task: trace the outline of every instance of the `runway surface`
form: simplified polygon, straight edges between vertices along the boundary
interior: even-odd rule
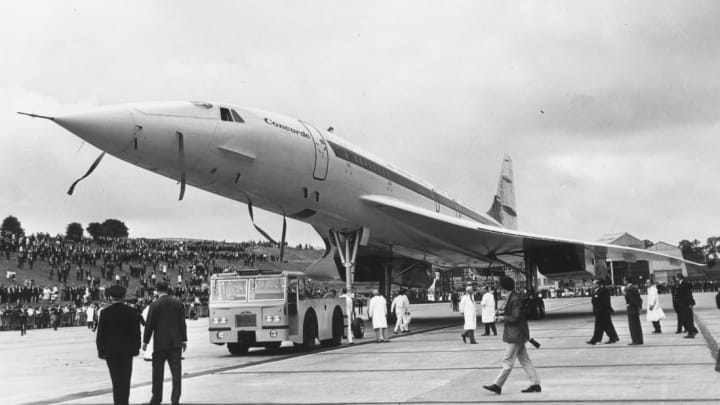
[[[612,317],[621,339],[617,344],[591,346],[584,343],[592,335],[593,321],[588,297],[546,300],[548,318],[530,323],[531,335],[543,344],[540,349],[528,348],[542,381],[543,393],[520,394],[529,383],[523,370],[517,363],[500,397],[481,388],[491,383],[499,370],[505,346],[501,339],[502,324],[498,324],[498,337],[478,335],[478,345],[463,344],[459,335],[462,330],[461,315],[451,311],[448,303],[416,305],[412,308],[414,319],[410,334],[391,335],[391,343],[376,344],[371,331],[356,344],[298,354],[293,347],[284,346],[277,355],[258,349],[245,356],[231,357],[225,348],[207,343],[207,319],[188,321],[189,345],[183,365],[182,404],[380,404],[525,403],[720,403],[720,373],[715,372],[712,350],[717,350],[716,336],[720,336],[720,311],[714,308],[714,294],[696,294],[702,335],[688,340],[674,333],[675,319],[667,294],[660,297],[669,318],[663,320],[663,334],[650,334],[651,325],[641,316],[646,339],[644,346],[627,346],[629,335],[625,313],[617,313]],[[1,332],[0,390],[3,404],[112,404],[111,384],[105,363],[96,357],[94,333],[84,328],[30,330],[28,336],[20,337],[18,332]],[[139,356],[134,363],[130,403],[146,403],[150,397],[151,366]],[[613,297],[613,305],[616,310],[624,308],[623,297]],[[169,370],[166,370],[165,403],[169,403]]]

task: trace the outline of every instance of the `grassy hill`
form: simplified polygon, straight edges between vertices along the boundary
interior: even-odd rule
[[[31,270],[26,262],[23,269],[18,268],[17,253],[11,253],[10,260],[6,260],[5,254],[0,256],[0,285],[22,284],[26,280],[33,280],[35,286],[59,286],[56,274],[51,281],[49,277],[50,265],[46,262],[37,260]],[[313,249],[299,249],[291,247],[286,247],[285,252],[284,262],[270,261],[256,261],[254,268],[274,270],[292,270],[301,271],[323,255],[324,251]],[[259,246],[245,248],[246,253],[255,253],[256,255],[279,256],[279,248]],[[130,276],[129,265],[140,265],[140,263],[123,263],[121,275],[126,274],[129,279],[129,291],[134,291],[140,284],[139,279]],[[243,260],[233,261],[218,259],[215,265],[223,268],[228,267],[239,269],[245,267]],[[85,285],[85,281],[76,281],[76,266],[72,265],[67,281],[67,285]],[[97,266],[87,265],[83,267],[90,270],[93,277],[101,277],[100,265],[103,263],[99,261]],[[178,269],[176,266],[175,270],[168,269],[168,275],[173,286],[177,283]],[[17,277],[14,281],[6,278],[7,271],[15,272]],[[180,261],[180,265],[186,267],[192,263]],[[107,285],[111,283],[103,279],[101,285]],[[152,271],[152,267],[148,267],[148,272]]]

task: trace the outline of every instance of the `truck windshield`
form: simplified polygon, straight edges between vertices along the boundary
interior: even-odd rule
[[[213,280],[211,288],[211,295],[210,299],[213,301],[247,301],[247,288],[248,280]]]
[[[254,279],[254,288],[252,288],[250,300],[281,300],[285,298],[284,293],[285,293],[286,279],[284,278],[267,278],[263,279]]]

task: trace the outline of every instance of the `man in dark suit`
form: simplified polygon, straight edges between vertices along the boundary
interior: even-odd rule
[[[169,287],[167,281],[161,280],[156,283],[158,298],[150,305],[143,338],[143,350],[146,350],[148,342],[153,338],[152,373],[152,396],[150,404],[159,405],[162,401],[162,396],[165,361],[169,365],[172,376],[172,383],[171,404],[179,404],[181,392],[181,353],[186,350],[187,334],[184,305],[177,299],[168,295]]]
[[[507,347],[503,361],[502,369],[496,378],[494,383],[483,387],[485,389],[493,392],[497,394],[501,394],[502,388],[510,374],[517,358],[533,384],[526,389],[520,391],[524,393],[530,393],[541,392],[540,380],[533,364],[526,350],[525,343],[529,341],[534,342],[530,337],[529,328],[528,323],[522,308],[522,299],[519,294],[515,291],[515,283],[513,279],[509,277],[505,277],[500,280],[501,288],[509,294],[506,303],[503,315],[505,324],[503,334],[503,341],[507,343]]]
[[[113,388],[114,405],[127,405],[129,400],[130,386],[132,370],[133,357],[139,354],[140,344],[140,326],[139,319],[135,311],[123,303],[126,289],[120,286],[112,286],[107,289],[107,293],[111,298],[112,304],[103,310],[97,328],[96,344],[99,358],[106,360],[110,374]]]
[[[682,317],[681,312],[678,307],[678,289],[679,285],[676,277],[672,277],[672,283],[670,288],[671,290],[672,302],[673,308],[676,313],[677,319],[677,323],[676,334],[683,333],[684,326],[683,325],[683,321]]]
[[[677,288],[677,303],[678,315],[681,319],[684,327],[688,334],[684,338],[693,338],[697,335],[698,331],[694,324],[694,318],[693,309],[695,302],[692,292],[692,286],[685,279],[683,273],[677,273],[677,279],[679,280],[679,284]]]
[[[627,306],[627,311],[628,321],[632,342],[627,345],[643,345],[643,338],[642,329],[640,321],[640,314],[642,306],[642,300],[640,296],[638,288],[633,283],[631,277],[626,277],[625,280],[626,284],[625,291],[625,299]]]
[[[617,342],[619,338],[612,322],[611,313],[614,312],[611,303],[610,291],[605,286],[605,280],[593,280],[594,289],[591,301],[595,317],[594,332],[592,338],[585,343],[593,345],[602,340],[603,333],[607,333],[609,340],[605,343],[610,344]]]

